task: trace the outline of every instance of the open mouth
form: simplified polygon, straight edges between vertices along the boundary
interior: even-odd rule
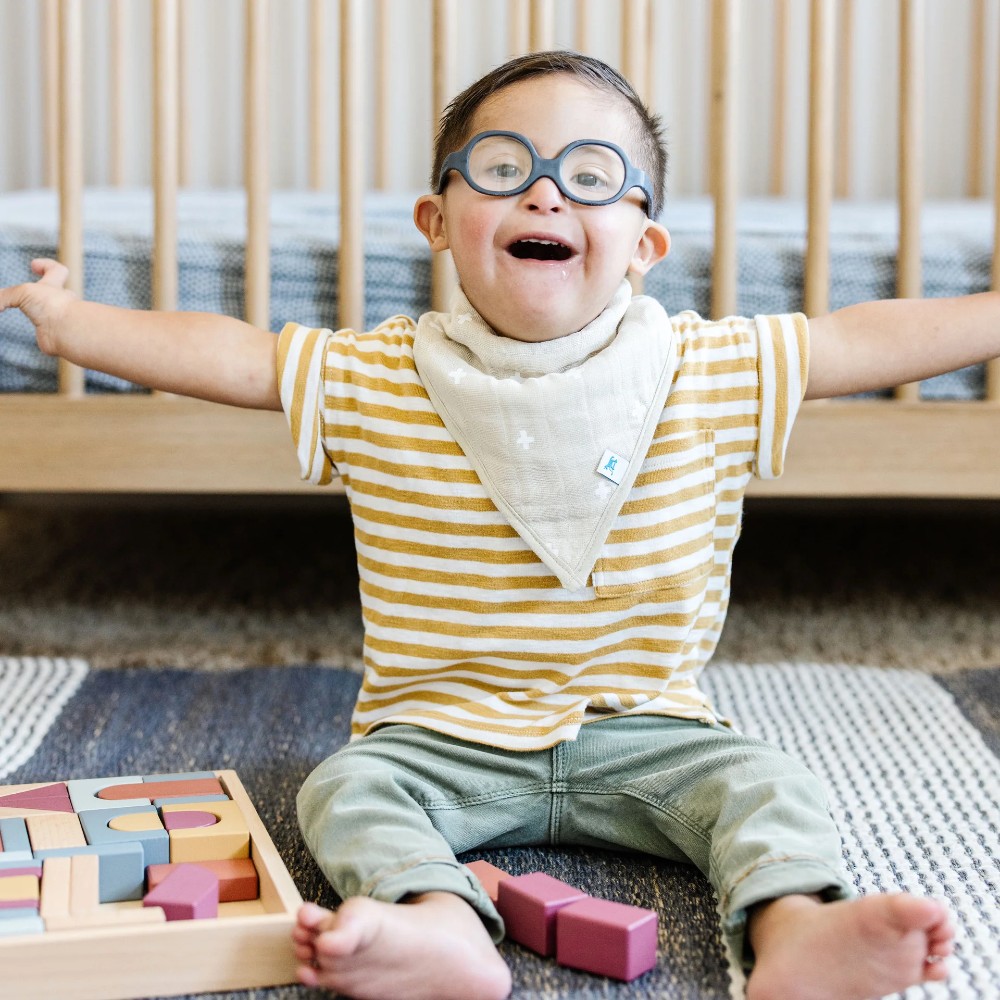
[[[515,241],[507,249],[517,259],[526,260],[555,261],[565,261],[574,255],[574,251],[568,246],[557,241],[545,239],[528,238]]]

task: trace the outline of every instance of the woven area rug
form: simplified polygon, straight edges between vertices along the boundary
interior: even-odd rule
[[[843,835],[845,862],[860,892],[901,889],[948,899],[959,925],[953,976],[947,985],[910,989],[905,997],[987,1000],[1000,997],[1000,786],[997,672],[973,671],[959,678],[937,678],[914,671],[797,663],[763,665],[715,664],[706,672],[707,685],[719,706],[745,730],[774,742],[809,765],[827,784]],[[4,784],[117,774],[234,768],[246,786],[303,896],[332,906],[336,902],[305,849],[295,823],[294,796],[310,769],[345,740],[359,676],[348,670],[314,667],[257,668],[222,672],[161,669],[89,670],[82,661],[0,657],[0,764]],[[742,995],[742,977],[728,964],[717,930],[716,902],[703,879],[691,868],[643,857],[584,850],[531,848],[482,855],[515,874],[540,869],[596,895],[655,908],[660,916],[660,959],[654,971],[627,985],[564,969],[511,943],[501,946],[514,974],[516,1000],[647,996],[675,1000],[724,1000]],[[295,986],[226,996],[257,1000],[297,1000],[314,994]]]

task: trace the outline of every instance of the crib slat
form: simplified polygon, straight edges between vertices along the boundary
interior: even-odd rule
[[[245,269],[245,319],[252,324],[267,330],[270,326],[269,201],[268,104],[268,67],[267,63],[269,8],[269,0],[246,0],[245,17],[246,23],[245,84],[245,130],[244,167],[247,204],[247,235]]]
[[[79,295],[83,295],[84,273],[82,214],[82,198],[84,178],[83,155],[83,77],[82,0],[60,0],[59,17],[59,122],[60,132],[59,153],[60,233],[59,258],[69,269],[68,287]],[[59,393],[70,396],[82,396],[84,392],[84,371],[60,358],[58,370]]]
[[[363,87],[358,84],[364,73],[362,54],[364,43],[363,5],[361,0],[341,0],[340,45],[340,214],[341,234],[338,283],[339,311],[338,321],[341,326],[361,330],[364,326],[363,200],[364,196],[364,160],[365,148]]]
[[[187,28],[190,21],[190,0],[178,0],[177,30],[178,36],[177,76],[178,112],[178,184],[181,188],[189,186],[191,182],[191,148],[189,70],[187,55],[189,49]]]
[[[154,245],[152,275],[153,308],[157,310],[176,310],[178,296],[177,218],[179,106],[178,101],[178,0],[153,0],[153,137]]]
[[[966,165],[966,195],[974,199],[983,195],[982,175],[984,156],[983,122],[986,54],[986,0],[974,0],[972,7],[971,42],[969,69],[968,146]]]
[[[586,54],[591,54],[593,47],[593,21],[590,15],[590,8],[588,0],[576,0],[575,7],[575,17],[574,44],[577,51]]]
[[[432,32],[433,71],[432,90],[432,107],[435,124],[439,121],[445,107],[454,94],[456,77],[455,58],[458,35],[458,9],[456,0],[434,0]],[[431,265],[431,304],[433,310],[445,310],[457,285],[457,278],[449,250],[433,254]]]
[[[786,112],[788,89],[790,12],[788,0],[776,0],[774,18],[774,46],[772,103],[771,156],[769,190],[774,197],[785,193],[786,175],[787,116]]]
[[[125,23],[128,8],[123,0],[113,0],[109,12],[109,169],[111,184],[115,186],[123,186],[125,156],[124,133],[126,80],[125,67],[127,29]]]
[[[737,256],[736,227],[737,182],[736,173],[737,118],[736,81],[737,68],[736,45],[739,29],[739,12],[736,0],[713,0],[711,33],[712,45],[712,84],[711,143],[710,156],[714,163],[712,192],[715,206],[714,249],[712,279],[711,314],[715,318],[733,314],[736,309]]]
[[[836,129],[835,133],[837,138],[834,183],[835,197],[848,198],[850,189],[852,134],[854,23],[854,0],[840,0],[840,10],[837,51],[837,78],[838,84]]]
[[[835,19],[835,0],[813,0],[811,10],[810,41],[810,98],[807,241],[804,286],[804,306],[807,316],[824,315],[829,310],[830,258],[830,219],[832,191]]]
[[[554,7],[553,0],[532,0],[530,7],[529,46],[532,51],[550,50],[554,44]]]
[[[327,0],[310,0],[308,27],[309,35],[309,137],[309,185],[314,190],[320,190],[324,187],[326,171],[325,167],[326,125],[329,118],[326,96],[327,90],[323,76],[323,68],[328,58],[327,45]]]
[[[897,271],[897,296],[902,297],[919,297],[922,293],[922,279],[920,217],[923,182],[923,90],[924,84],[925,8],[923,0],[900,0],[899,208],[899,245]],[[919,384],[913,383],[896,388],[896,399],[919,400]]]
[[[390,15],[388,0],[379,0],[376,7],[375,30],[376,35],[375,110],[373,126],[375,130],[375,187],[381,190],[388,189],[390,182],[390,152],[392,144],[391,93],[390,71],[391,59]]]
[[[45,182],[48,187],[58,187],[59,177],[59,16],[58,0],[43,0],[41,11],[41,24],[43,87],[44,141]]]
[[[991,288],[1000,292],[1000,99],[998,99],[996,113],[994,140],[994,165],[993,188],[994,222],[994,242],[992,262]],[[995,359],[987,363],[985,397],[990,403],[1000,403],[1000,359]]]
[[[649,69],[646,62],[647,52],[646,40],[650,32],[650,0],[624,0],[621,13],[622,19],[622,48],[621,63],[623,73],[643,98],[648,99],[648,83]],[[644,289],[644,281],[642,275],[630,274],[629,278],[634,294],[641,294]]]
[[[530,43],[530,15],[529,0],[508,0],[508,49],[511,56],[518,56],[528,51]]]

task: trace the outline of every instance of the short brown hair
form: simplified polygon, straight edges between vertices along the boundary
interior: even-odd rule
[[[624,99],[635,113],[634,139],[640,166],[650,177],[653,184],[654,203],[650,208],[650,216],[656,218],[663,207],[667,161],[667,152],[660,118],[649,110],[630,83],[616,70],[601,60],[568,50],[555,50],[532,53],[514,58],[481,77],[453,99],[443,113],[435,139],[433,164],[430,187],[436,189],[444,160],[448,154],[459,149],[468,141],[476,112],[486,99],[514,83],[536,76],[563,73],[571,74],[589,85],[612,93]]]

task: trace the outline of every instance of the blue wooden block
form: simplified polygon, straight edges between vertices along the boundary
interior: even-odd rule
[[[78,813],[93,810],[105,810],[111,807],[108,800],[98,798],[98,794],[102,789],[116,785],[142,783],[141,775],[123,777],[70,780],[66,783],[74,810]],[[148,800],[136,798],[113,803],[124,808],[142,806],[148,806]]]
[[[210,794],[206,795],[197,795],[181,797],[154,799],[152,804],[158,808],[168,804],[187,804],[203,802],[228,801],[228,796],[221,794]]]
[[[159,814],[152,806],[146,804],[142,806],[112,808],[100,810],[87,810],[79,815],[87,841],[91,845],[114,844],[130,842],[139,842],[142,846],[144,857],[144,867],[154,864],[169,863],[169,836],[165,828],[139,831],[122,831],[110,829],[108,823],[117,816],[133,813],[152,813],[159,819]]]
[[[24,907],[0,908],[0,925],[6,920],[16,920],[39,915],[39,911],[37,907],[24,906]]]
[[[3,845],[3,849],[0,853],[0,861],[21,862],[32,859],[31,846],[24,818],[18,817],[0,819],[0,839]]]
[[[70,848],[52,849],[39,852],[39,858],[88,854],[97,854],[99,861],[99,899],[101,903],[115,902],[142,899],[145,887],[145,855],[142,842],[133,840],[116,843],[105,843],[82,848]]]
[[[0,920],[0,935],[5,937],[26,934],[42,933],[45,929],[44,921],[32,910],[30,915],[26,915],[17,919],[5,920]]]
[[[31,858],[23,860],[0,861],[0,877],[13,872],[18,872],[36,874],[40,878],[42,873],[41,862]]]

